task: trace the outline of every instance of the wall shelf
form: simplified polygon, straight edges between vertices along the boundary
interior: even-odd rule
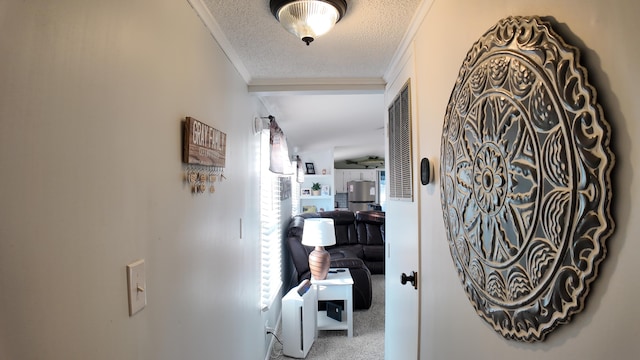
[[[318,200],[329,199],[333,199],[333,196],[331,195],[321,195],[317,196],[309,195],[302,195],[301,194],[300,199],[311,200]]]
[[[334,158],[332,150],[316,151],[305,153],[301,153],[300,157],[303,162],[309,162],[314,164],[316,174],[305,174],[303,182],[299,186],[299,205],[298,212],[313,211],[319,212],[335,210],[335,201],[334,196],[335,192],[334,183],[334,170],[333,166]],[[321,187],[320,195],[312,195],[311,188],[314,183],[319,183]]]
[[[333,174],[327,174],[323,175],[315,174],[306,174],[303,183],[300,187],[302,189],[310,189],[313,183],[319,183],[323,186],[328,186],[329,190],[329,194],[317,195],[304,195],[300,194],[300,207],[304,212],[304,208],[308,206],[315,206],[315,211],[329,211],[335,209],[334,196],[334,178]]]

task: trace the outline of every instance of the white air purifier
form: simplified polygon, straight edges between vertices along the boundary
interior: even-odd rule
[[[311,284],[309,280],[305,280],[292,289],[283,297],[282,304],[282,319],[283,353],[287,356],[297,358],[305,358],[307,355],[316,337],[317,331],[317,296],[316,287]]]

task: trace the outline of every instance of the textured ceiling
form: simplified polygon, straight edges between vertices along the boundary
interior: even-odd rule
[[[200,1],[205,5],[223,35],[212,31],[231,60],[249,85],[276,86],[286,84],[307,85],[304,89],[312,92],[271,92],[267,90],[256,93],[284,130],[290,145],[302,151],[309,149],[333,148],[337,160],[371,155],[384,156],[384,137],[383,133],[385,110],[383,94],[384,76],[408,29],[421,0],[347,0],[348,7],[345,15],[330,32],[318,38],[308,46],[285,30],[270,12],[269,0],[189,0],[193,4]],[[324,93],[318,84],[339,84],[347,91]],[[378,90],[362,92],[350,84],[378,84]],[[373,138],[375,128],[378,136]]]

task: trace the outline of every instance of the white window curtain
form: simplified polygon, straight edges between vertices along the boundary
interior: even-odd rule
[[[280,176],[270,171],[272,153],[270,143],[270,131],[266,129],[261,132],[261,148],[260,155],[261,169],[260,174],[261,182],[260,189],[261,247],[261,310],[267,311],[280,292],[282,284],[281,275],[281,261],[282,247],[281,214],[280,203],[281,191]]]
[[[289,175],[294,174],[294,169],[291,164],[291,160],[289,156],[288,147],[286,137],[273,116],[269,116],[270,122],[270,143],[271,147],[270,152],[270,162],[269,169],[273,172],[277,174]]]

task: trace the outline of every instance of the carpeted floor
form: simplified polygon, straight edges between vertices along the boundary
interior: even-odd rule
[[[384,275],[372,275],[372,305],[369,310],[354,310],[354,335],[351,339],[346,336],[346,331],[319,331],[318,336],[306,358],[308,360],[371,360],[384,359],[384,316],[385,306],[384,302],[385,294],[385,280]],[[284,360],[292,358],[282,355],[282,344],[276,342],[273,347],[271,359]]]

